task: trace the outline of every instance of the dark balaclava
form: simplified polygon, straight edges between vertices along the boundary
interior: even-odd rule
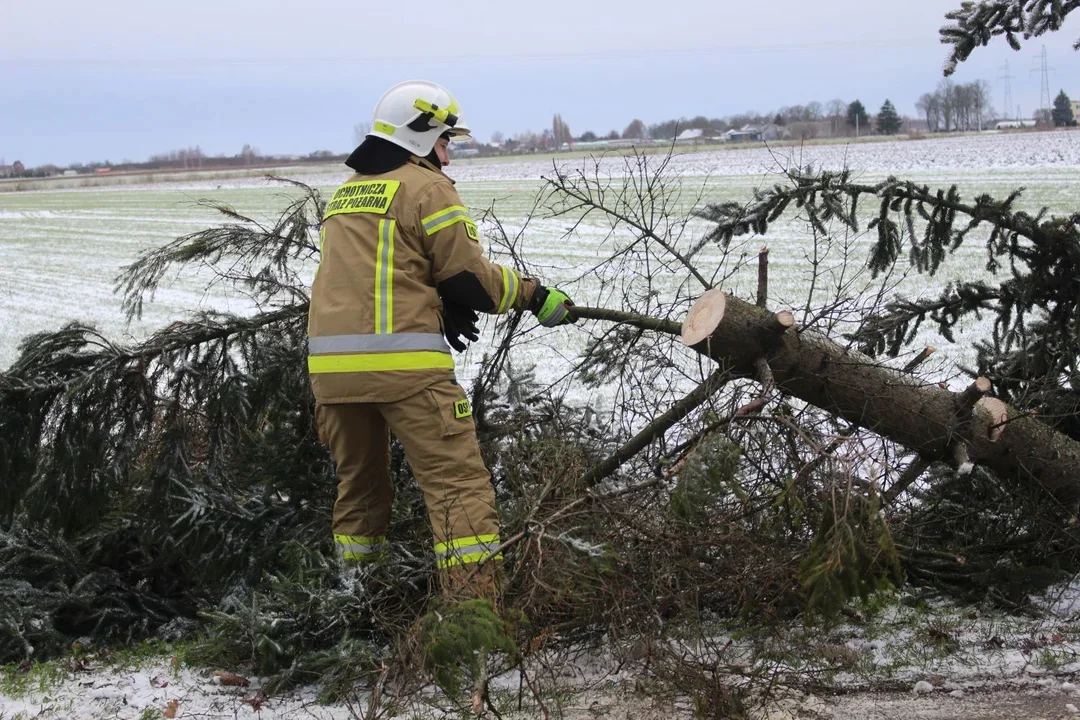
[[[348,167],[361,174],[370,175],[386,173],[399,168],[407,162],[412,155],[410,151],[385,139],[369,135],[352,153],[345,162]]]

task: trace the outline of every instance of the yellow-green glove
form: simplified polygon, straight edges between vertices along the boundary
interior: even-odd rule
[[[555,288],[547,288],[538,284],[529,309],[536,317],[540,324],[546,327],[555,327],[563,324],[576,322],[576,318],[570,309],[574,303],[566,294]]]

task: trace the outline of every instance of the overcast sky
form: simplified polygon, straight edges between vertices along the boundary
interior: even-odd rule
[[[246,142],[266,153],[345,152],[353,146],[353,125],[368,120],[381,91],[403,79],[424,78],[443,83],[456,95],[477,138],[547,127],[557,111],[574,132],[621,130],[636,116],[648,124],[684,116],[722,117],[746,110],[769,111],[788,105],[860,98],[872,113],[889,97],[902,113],[913,114],[917,97],[937,85],[947,50],[937,39],[946,12],[960,5],[960,0],[796,0],[641,2],[637,0],[473,0],[464,3],[264,0],[185,0],[179,3],[138,0],[0,0],[0,158],[29,165],[146,158],[152,154],[199,144],[207,154],[236,154]],[[1044,42],[1055,71],[1049,80],[1055,96],[1060,88],[1080,99],[1080,57],[1069,47],[1080,33],[1080,22],[1071,17],[1063,29],[1012,52],[1002,39],[976,52],[954,77],[962,83],[982,78],[991,84],[997,109],[1002,105],[1004,62],[1010,61],[1014,101],[1028,116],[1039,104],[1037,57]]]

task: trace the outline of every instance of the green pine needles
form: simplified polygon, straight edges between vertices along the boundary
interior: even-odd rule
[[[1076,356],[1080,356],[1080,336],[1075,331],[1075,319],[1080,311],[1080,214],[1051,218],[1045,209],[1033,215],[1015,207],[1024,189],[1017,189],[1001,200],[986,194],[965,201],[956,186],[939,190],[891,177],[873,186],[853,181],[849,172],[789,171],[788,183],[757,191],[750,204],[725,203],[708,206],[699,214],[717,226],[698,246],[714,241],[726,247],[734,237],[754,233],[762,234],[792,208],[799,210],[819,235],[829,238],[833,221],[850,232],[860,232],[859,202],[874,202],[877,209],[865,228],[876,235],[867,263],[874,275],[890,271],[903,257],[917,272],[934,275],[949,255],[977,236],[987,249],[986,269],[1001,278],[997,285],[981,281],[952,282],[935,298],[912,300],[898,297],[864,319],[851,337],[866,354],[895,356],[912,342],[923,324],[932,323],[945,340],[954,341],[953,331],[962,320],[984,314],[994,317],[992,335],[977,342],[978,365],[970,374],[989,377],[1002,400],[1026,410],[1043,409],[1064,431],[1078,432],[1069,418],[1080,405],[1071,385],[1062,385],[1060,377],[1073,375]]]
[[[1020,38],[1029,39],[1060,29],[1066,15],[1080,7],[1080,0],[981,0],[977,2],[966,0],[959,9],[947,13],[946,19],[952,22],[940,29],[941,42],[955,46],[945,64],[944,71],[945,76],[953,74],[960,63],[965,61],[976,48],[988,45],[992,38],[1003,35],[1014,50],[1021,49]],[[1080,41],[1073,48],[1080,49]]]
[[[510,624],[496,612],[489,600],[474,599],[432,610],[421,619],[420,628],[424,664],[438,686],[451,698],[458,698],[464,686],[478,682],[484,671],[484,664],[493,653],[501,652],[514,659],[518,653]]]

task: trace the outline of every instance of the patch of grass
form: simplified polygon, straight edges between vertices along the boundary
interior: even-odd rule
[[[887,588],[870,594],[857,600],[854,604],[854,609],[861,617],[863,622],[870,623],[882,617],[886,610],[896,606],[899,601],[899,596],[895,589]]]
[[[927,620],[926,624],[916,632],[915,639],[933,649],[938,656],[946,656],[952,654],[960,649],[960,643],[956,635],[957,631],[956,622],[950,618],[934,617]]]
[[[182,665],[180,660],[191,643],[169,643],[159,640],[149,640],[132,645],[113,648],[90,648],[75,642],[66,656],[43,662],[0,665],[0,693],[13,699],[23,699],[31,696],[48,694],[75,673],[95,665],[121,669],[137,669],[166,657],[175,658],[170,665],[174,677]],[[1,715],[0,720],[12,720]]]
[[[194,641],[184,642],[167,642],[160,640],[148,640],[131,645],[102,649],[88,657],[108,666],[120,668],[139,668],[166,657],[173,658],[170,663],[171,673],[176,674],[182,666],[186,664],[185,659],[188,652],[194,645]]]
[[[23,699],[33,695],[44,694],[56,688],[72,675],[66,659],[38,663],[0,666],[0,693],[14,699]]]

